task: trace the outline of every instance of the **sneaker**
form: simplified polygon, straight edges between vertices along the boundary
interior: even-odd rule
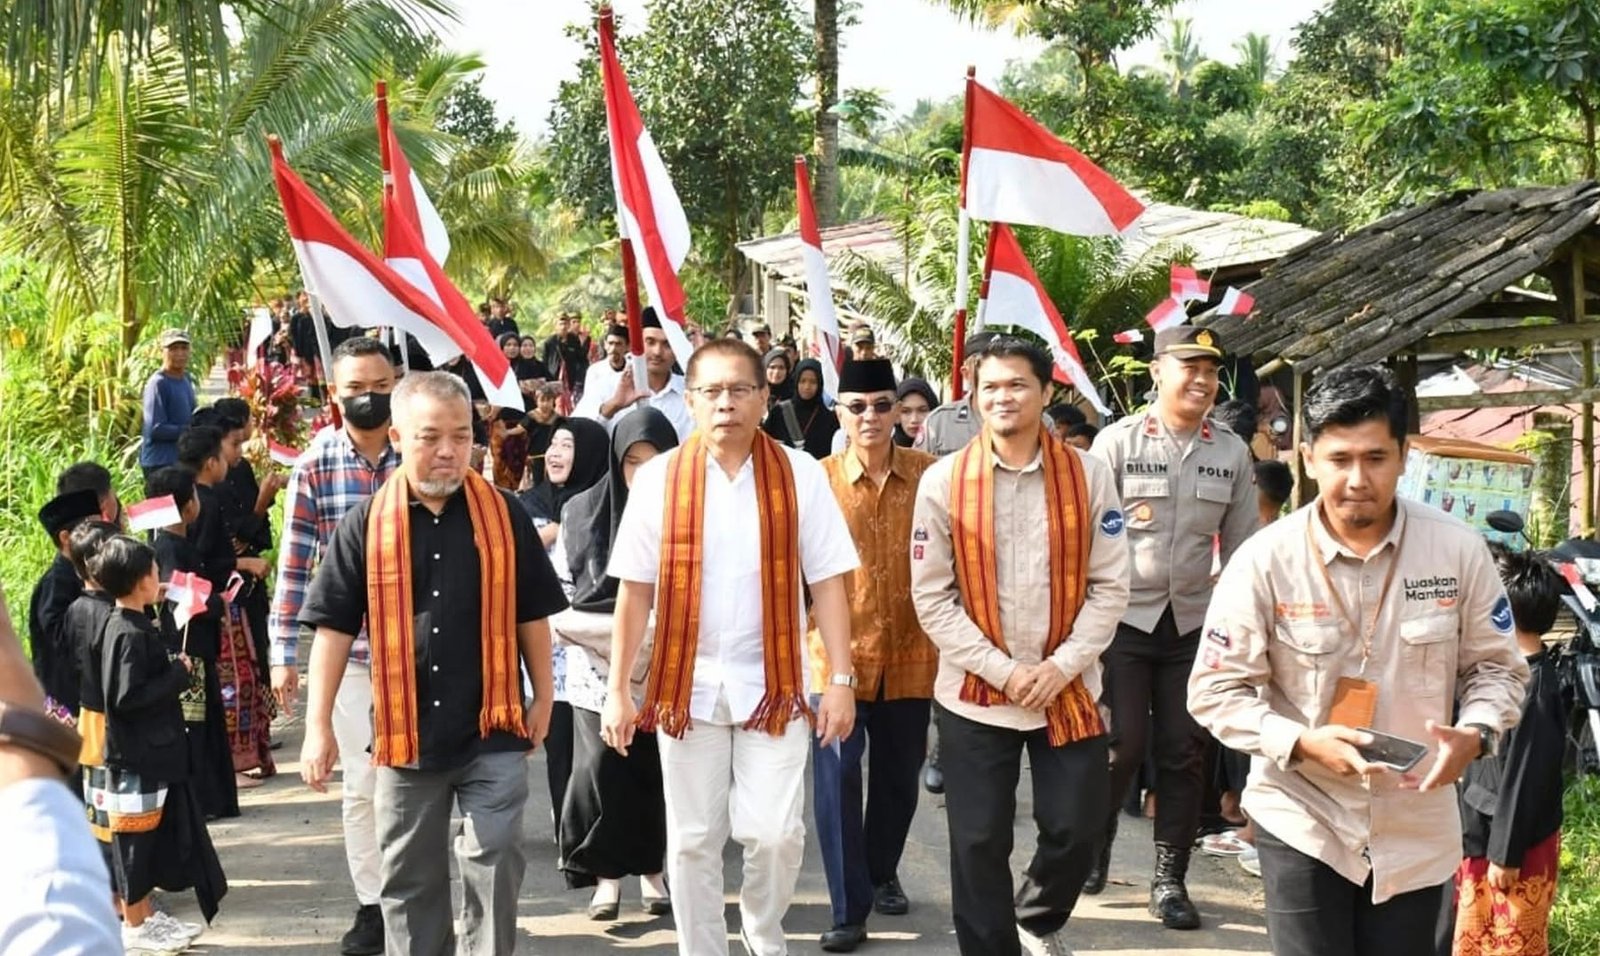
[[[1033,956],[1073,956],[1073,952],[1067,945],[1060,930],[1041,936],[1032,933],[1019,925],[1018,930],[1019,937],[1023,950]]]
[[[188,942],[169,935],[161,930],[160,925],[153,925],[148,919],[137,928],[122,926],[121,933],[124,953],[128,956],[177,956],[188,948]]]
[[[375,904],[359,906],[352,927],[341,939],[340,945],[343,956],[379,956],[385,949],[384,928],[380,905]]]
[[[1248,873],[1258,878],[1262,875],[1258,851],[1254,846],[1239,855],[1238,859],[1242,869]]]
[[[164,912],[157,912],[147,919],[146,924],[154,924],[163,932],[170,936],[192,942],[203,934],[206,928],[200,924],[181,921]]]

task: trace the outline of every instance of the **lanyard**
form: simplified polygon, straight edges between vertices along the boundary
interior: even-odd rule
[[[1314,513],[1308,516],[1307,531],[1309,547],[1332,603],[1345,623],[1349,625],[1362,641],[1362,654],[1359,675],[1364,677],[1371,652],[1378,621],[1385,605],[1398,565],[1404,537],[1403,529],[1390,557],[1390,563],[1375,605],[1369,619],[1363,622],[1349,613],[1322,557],[1320,548],[1316,540],[1312,523],[1321,519]]]

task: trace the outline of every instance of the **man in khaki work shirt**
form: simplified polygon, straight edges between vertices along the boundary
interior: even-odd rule
[[[1370,956],[1432,952],[1435,919],[1463,850],[1454,783],[1475,757],[1493,752],[1501,733],[1517,721],[1529,670],[1514,641],[1511,607],[1485,542],[1465,524],[1431,507],[1394,496],[1404,464],[1407,400],[1388,373],[1375,367],[1328,371],[1307,394],[1302,412],[1308,442],[1300,451],[1321,492],[1315,501],[1248,540],[1221,576],[1190,683],[1188,703],[1195,717],[1225,745],[1257,758],[1241,804],[1255,823],[1270,942],[1277,956]],[[1357,750],[1372,739],[1361,727],[1423,743],[1429,750],[1409,773],[1368,761]]]
[[[1201,917],[1188,896],[1185,880],[1191,849],[1199,824],[1204,786],[1204,736],[1185,709],[1187,678],[1199,644],[1199,631],[1210,596],[1213,540],[1219,537],[1222,562],[1257,528],[1258,512],[1251,459],[1244,441],[1208,418],[1218,392],[1223,343],[1209,330],[1180,325],[1157,333],[1151,370],[1159,396],[1147,413],[1126,417],[1101,431],[1090,452],[1111,466],[1124,506],[1132,568],[1130,605],[1106,654],[1106,698],[1111,715],[1111,809],[1105,822],[1104,843],[1084,892],[1099,893],[1106,880],[1119,805],[1152,750],[1156,775],[1155,872],[1150,884],[1149,911],[1171,929],[1198,929]]]
[[[1017,956],[1024,940],[1032,953],[1067,953],[1062,933],[1093,861],[1099,828],[1108,807],[1106,739],[1095,702],[1100,693],[1100,659],[1126,606],[1128,560],[1122,510],[1105,463],[1058,442],[1043,423],[1044,396],[1053,372],[1050,358],[1032,343],[1002,335],[978,352],[975,397],[985,428],[966,448],[929,466],[918,489],[910,543],[912,595],[921,624],[940,651],[934,711],[942,743],[955,932],[963,956]],[[1020,890],[1014,894],[1010,865],[1021,757],[1028,753],[1036,828],[1035,850]]]
[[[848,447],[821,461],[863,564],[845,578],[851,613],[851,659],[857,676],[855,730],[835,746],[813,748],[814,814],[832,908],[832,928],[821,935],[821,948],[828,952],[852,952],[865,940],[868,914],[903,915],[910,907],[896,872],[916,808],[938,652],[918,623],[909,592],[913,502],[922,473],[937,459],[927,453],[894,445],[893,434],[898,415],[894,370],[889,360],[873,358],[847,362],[840,373],[837,410]],[[818,631],[810,632],[812,689],[828,685],[828,658]],[[870,762],[869,783],[863,808],[862,752]]]

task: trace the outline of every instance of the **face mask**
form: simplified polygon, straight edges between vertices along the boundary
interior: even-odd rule
[[[390,406],[391,396],[386,393],[367,392],[358,395],[345,397],[341,400],[344,415],[353,427],[363,430],[374,430],[384,425],[390,420]]]

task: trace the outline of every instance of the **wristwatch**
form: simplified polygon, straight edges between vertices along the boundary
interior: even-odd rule
[[[0,745],[12,745],[34,751],[48,758],[60,767],[64,776],[70,777],[78,768],[81,739],[76,731],[36,710],[0,700]]]
[[[834,673],[829,676],[829,686],[844,686],[852,689],[856,689],[858,685],[858,678],[853,674]]]
[[[1479,735],[1480,747],[1479,759],[1496,756],[1498,752],[1499,733],[1488,725],[1480,723],[1469,723],[1462,726],[1476,729]]]

